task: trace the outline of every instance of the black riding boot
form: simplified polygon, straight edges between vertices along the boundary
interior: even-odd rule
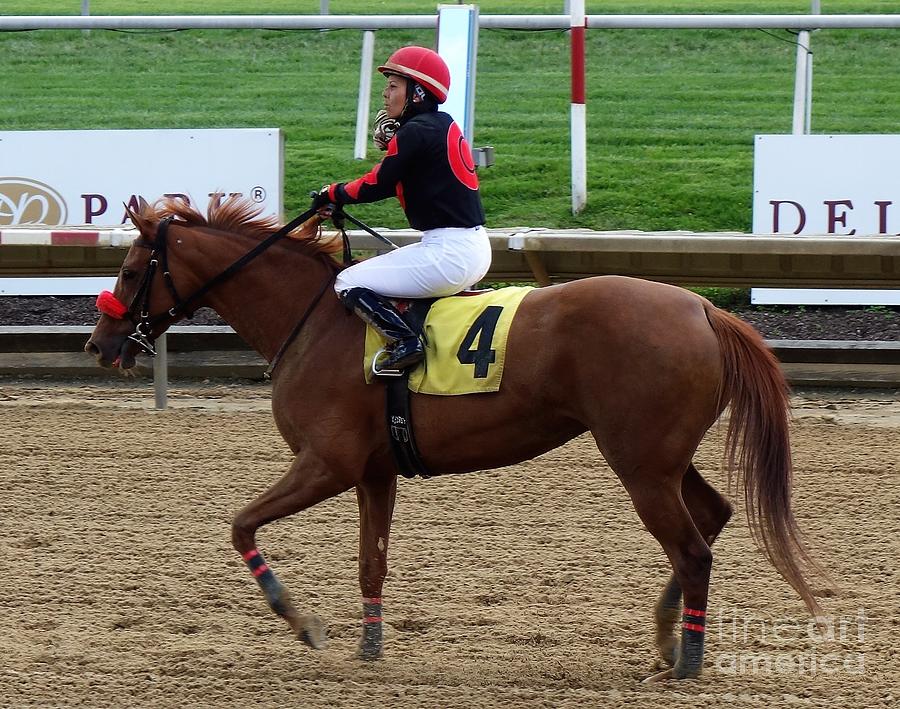
[[[345,306],[353,310],[359,317],[372,326],[389,341],[387,359],[377,365],[377,370],[401,370],[416,364],[424,358],[424,346],[419,336],[403,319],[394,307],[379,295],[368,289],[362,288],[352,288],[340,294],[341,300]]]

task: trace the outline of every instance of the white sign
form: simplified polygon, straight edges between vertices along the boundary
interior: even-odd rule
[[[753,219],[753,232],[757,234],[867,236],[900,234],[900,174],[896,167],[900,162],[900,135],[757,135],[755,141]],[[752,302],[790,304],[900,304],[900,291],[828,289],[757,289],[752,290]]]
[[[124,205],[136,206],[141,196],[149,202],[168,195],[182,196],[204,213],[211,194],[243,194],[261,206],[263,215],[282,216],[283,156],[282,136],[279,129],[2,131],[0,134],[0,226],[33,225],[76,225],[119,226],[126,221]]]

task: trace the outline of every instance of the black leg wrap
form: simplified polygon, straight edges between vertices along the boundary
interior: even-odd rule
[[[284,588],[277,578],[272,570],[268,568],[264,558],[261,554],[257,553],[245,561],[264,593],[269,607],[277,614],[283,616],[288,610],[283,598]]]
[[[685,609],[683,616],[682,641],[680,652],[675,668],[675,675],[680,678],[698,677],[702,670],[704,651],[705,625],[705,612],[689,609]]]
[[[381,658],[383,649],[383,635],[382,604],[373,600],[363,601],[363,634],[360,644],[360,658],[369,660]]]

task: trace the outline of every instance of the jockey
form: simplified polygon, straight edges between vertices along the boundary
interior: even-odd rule
[[[377,370],[401,370],[417,363],[424,358],[424,346],[419,336],[407,324],[387,298],[426,298],[453,295],[479,282],[488,271],[492,256],[470,147],[452,116],[437,109],[446,100],[450,81],[449,67],[435,51],[410,45],[394,52],[379,70],[388,80],[383,94],[386,116],[379,113],[375,128],[375,143],[386,148],[386,157],[367,174],[350,182],[327,185],[313,198],[313,207],[327,214],[330,205],[366,203],[397,196],[411,226],[424,233],[421,241],[355,264],[337,274],[335,289],[343,303],[388,339],[387,359],[376,364]]]

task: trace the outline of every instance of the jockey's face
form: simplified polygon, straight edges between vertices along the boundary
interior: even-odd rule
[[[387,75],[387,84],[383,92],[384,106],[389,117],[393,119],[399,119],[403,112],[406,103],[407,91],[407,79],[396,75]]]

